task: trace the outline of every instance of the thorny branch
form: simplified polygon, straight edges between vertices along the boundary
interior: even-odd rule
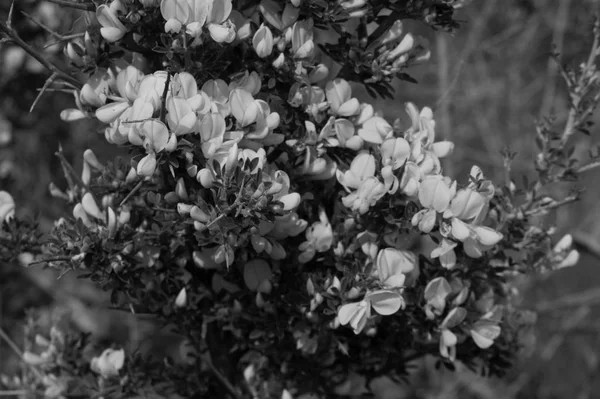
[[[94,11],[95,7],[93,3],[85,2],[81,2],[81,3],[68,0],[47,0],[47,1],[61,6],[68,7],[85,11]]]
[[[54,74],[60,79],[68,83],[75,88],[78,89],[82,87],[81,82],[62,70],[31,46],[20,38],[18,34],[4,21],[0,21],[0,32],[4,34],[4,36],[27,52],[30,55],[39,62],[47,69]]]

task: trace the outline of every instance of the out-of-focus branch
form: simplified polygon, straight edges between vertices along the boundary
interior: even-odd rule
[[[62,70],[50,61],[31,46],[20,38],[16,32],[11,28],[4,21],[0,21],[0,32],[4,34],[5,37],[19,46],[51,72],[56,75],[56,77],[68,83],[72,86],[77,89],[81,88],[82,84],[78,80]]]
[[[553,312],[562,309],[580,306],[591,306],[600,303],[600,289],[590,289],[582,292],[577,292],[561,296],[559,299],[541,302],[535,305],[534,310],[539,313]]]
[[[600,15],[597,15],[594,24],[593,32],[594,36],[594,40],[586,63],[583,67],[578,77],[575,81],[563,69],[563,76],[569,87],[571,101],[571,105],[566,125],[561,138],[561,145],[564,146],[569,139],[586,120],[591,114],[593,107],[587,109],[582,112],[579,107],[586,94],[588,87],[593,83],[589,80],[595,80],[589,75],[590,71],[596,72],[596,60],[600,52]],[[600,99],[598,93],[594,98],[593,105]]]
[[[92,3],[80,3],[67,0],[47,0],[47,1],[61,6],[73,8],[82,10],[87,11],[95,11],[95,5]]]
[[[576,171],[577,174],[580,174],[597,168],[600,167],[600,160],[598,160],[589,163],[578,168]]]

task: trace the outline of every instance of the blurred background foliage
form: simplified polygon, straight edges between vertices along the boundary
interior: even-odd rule
[[[406,21],[406,30],[420,34],[430,39],[432,60],[409,71],[419,84],[398,81],[395,101],[377,100],[378,105],[388,118],[404,117],[404,101],[434,108],[439,137],[456,142],[455,153],[444,166],[449,175],[463,181],[472,164],[478,164],[496,183],[504,179],[503,150],[507,148],[519,153],[513,164],[513,178],[519,187],[522,175],[533,174],[534,141],[536,121],[548,118],[560,129],[566,118],[567,100],[565,88],[551,54],[554,48],[561,56],[561,62],[574,66],[586,59],[591,44],[593,16],[600,5],[599,0],[472,0],[470,4],[456,12],[463,27],[453,36]],[[414,374],[404,386],[391,389],[382,382],[382,398],[594,398],[600,397],[600,353],[600,200],[599,172],[592,171],[578,184],[587,189],[581,201],[559,209],[539,222],[558,226],[557,238],[570,231],[575,236],[583,255],[579,265],[542,278],[525,279],[518,288],[524,294],[523,307],[539,311],[536,329],[523,335],[524,346],[522,360],[505,380],[487,380],[459,367],[456,373],[435,370],[427,359],[416,365]],[[60,164],[55,153],[60,145],[76,169],[81,168],[81,155],[86,148],[93,148],[100,159],[107,160],[127,153],[106,143],[96,121],[85,121],[68,124],[59,119],[60,110],[73,106],[73,95],[68,93],[46,92],[33,111],[28,112],[49,73],[11,44],[0,44],[0,190],[7,190],[15,197],[20,217],[38,217],[45,228],[67,211],[65,204],[49,196],[48,185],[52,180],[60,187],[64,185]],[[106,301],[105,296],[71,274],[57,281],[55,272],[12,265],[0,265],[0,325],[21,345],[21,324],[27,308],[38,307],[41,319],[65,317],[79,328],[94,333],[100,339],[143,342],[151,335],[150,350],[168,347],[169,338],[155,332],[150,322],[134,320],[120,313],[99,310]],[[39,0],[16,0],[13,23],[24,40],[60,60],[63,43],[25,15],[23,11],[52,30],[65,34],[76,33],[86,15]],[[576,152],[584,159],[590,146],[600,143],[599,127],[594,127],[591,136],[576,137]],[[0,344],[0,372],[11,366],[8,349]],[[1,1],[0,18],[6,18],[10,2]],[[557,195],[568,188],[558,185],[548,194]]]

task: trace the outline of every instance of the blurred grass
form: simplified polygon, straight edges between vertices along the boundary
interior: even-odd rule
[[[565,86],[558,75],[556,64],[550,57],[553,46],[561,55],[561,61],[574,68],[587,59],[592,40],[591,34],[594,15],[600,5],[599,1],[551,0],[511,1],[476,0],[458,12],[457,17],[465,23],[455,36],[435,34],[407,24],[407,30],[425,34],[432,46],[432,61],[411,71],[420,84],[401,83],[397,85],[397,103],[381,102],[386,115],[396,117],[403,111],[401,102],[412,101],[420,107],[431,106],[435,111],[437,137],[454,141],[456,145],[454,155],[444,163],[445,173],[463,182],[472,164],[476,164],[498,183],[504,178],[502,150],[506,148],[519,153],[513,165],[513,178],[519,186],[523,174],[532,175],[536,119],[552,118],[559,131],[565,122],[568,105]],[[434,372],[426,363],[415,376],[405,398],[600,398],[600,382],[595,378],[600,372],[600,309],[596,300],[600,295],[600,259],[584,252],[578,266],[545,277],[524,282],[525,306],[533,308],[552,301],[564,302],[567,298],[585,293],[585,301],[562,309],[549,308],[539,314],[535,334],[527,337],[536,341],[535,349],[502,381],[483,379],[466,370],[458,374]],[[575,233],[596,245],[600,245],[600,199],[599,171],[592,171],[577,184],[587,190],[578,203],[564,207],[540,222],[558,226],[557,238],[567,232]],[[596,126],[590,138],[580,135],[575,139],[576,155],[585,161],[589,147],[600,144],[600,135]],[[548,194],[559,196],[566,194],[569,188],[558,184]]]
[[[456,152],[444,165],[446,173],[464,182],[471,165],[477,164],[495,181],[502,179],[504,172],[501,151],[506,147],[518,152],[513,168],[513,175],[519,184],[521,174],[533,174],[535,119],[553,117],[558,128],[564,123],[567,106],[565,88],[550,57],[553,43],[564,61],[573,67],[586,57],[590,45],[593,14],[599,7],[598,0],[473,0],[470,5],[458,11],[457,17],[465,23],[454,37],[441,33],[436,33],[408,21],[405,30],[425,35],[432,44],[432,61],[409,71],[421,84],[397,83],[397,102],[379,101],[386,116],[393,118],[403,116],[406,101],[433,108],[436,116],[438,137],[456,142]],[[483,379],[466,370],[456,373],[434,372],[428,359],[421,363],[410,384],[392,398],[600,398],[600,382],[593,379],[600,371],[600,308],[590,301],[565,309],[550,309],[540,314],[535,337],[537,345],[504,381]],[[9,120],[14,129],[11,142],[0,146],[0,189],[9,190],[15,196],[22,217],[39,213],[48,222],[66,211],[60,202],[52,199],[46,190],[50,181],[63,185],[60,167],[54,155],[60,142],[77,170],[80,166],[83,149],[93,147],[102,160],[114,157],[114,148],[106,144],[93,123],[66,124],[57,117],[61,109],[72,105],[70,96],[53,93],[47,94],[32,114],[26,113],[44,79],[36,71],[19,74],[19,80],[0,82],[0,113]],[[75,297],[93,306],[81,282],[67,279],[57,284],[51,275],[33,270],[10,282],[0,282],[1,309],[0,322],[4,325],[10,321],[7,315],[22,314],[24,307],[47,302],[46,294],[76,314],[82,307],[68,298]],[[600,292],[599,260],[585,253],[579,265],[543,279],[525,281],[526,306],[534,307],[584,291],[596,294]],[[576,232],[599,245],[600,229],[600,189],[598,172],[591,172],[579,184],[587,189],[583,201],[563,208],[543,222],[558,225],[559,233]],[[594,128],[592,137],[577,137],[577,153],[583,157],[590,146],[599,144],[599,132]],[[37,286],[43,294],[25,301],[18,293],[22,286]],[[93,329],[104,323],[80,316]],[[557,186],[552,189],[552,194],[564,194],[565,187]],[[59,18],[66,31],[73,19]],[[29,37],[35,44],[37,35]]]

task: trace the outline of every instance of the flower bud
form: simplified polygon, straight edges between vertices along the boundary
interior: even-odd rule
[[[157,164],[157,162],[155,154],[153,152],[148,154],[138,163],[137,168],[137,172],[138,176],[146,177],[146,178],[151,176],[154,174]]]
[[[116,214],[112,208],[108,206],[107,211],[107,226],[108,234],[109,238],[114,238],[116,235],[118,227],[118,223]]]
[[[73,215],[75,219],[81,219],[85,226],[89,228],[91,228],[93,225],[88,216],[81,203],[77,203],[79,204],[76,204],[73,210]]]
[[[271,31],[266,25],[262,24],[255,34],[252,41],[256,54],[261,58],[265,58],[272,54],[273,46],[273,36]]]
[[[558,269],[574,266],[578,263],[580,256],[579,252],[577,250],[573,249],[568,254],[556,267]]]
[[[188,200],[188,195],[183,178],[179,178],[176,184],[175,191],[175,192],[180,199],[184,200]]]
[[[176,308],[182,308],[186,306],[187,304],[187,293],[185,287],[181,289],[176,298],[174,304]]]
[[[85,162],[87,163],[92,167],[97,170],[102,170],[104,169],[103,165],[99,162],[95,154],[94,153],[91,149],[86,149],[84,152],[83,157]]]
[[[81,203],[83,208],[87,214],[97,219],[102,220],[105,218],[103,212],[99,208],[93,196],[89,191],[83,195]]]
[[[206,168],[203,168],[198,172],[196,176],[196,180],[205,188],[211,188],[215,179],[213,172]]]
[[[284,53],[280,53],[278,57],[272,62],[273,67],[277,69],[281,68],[284,64],[285,62],[285,58]]]

